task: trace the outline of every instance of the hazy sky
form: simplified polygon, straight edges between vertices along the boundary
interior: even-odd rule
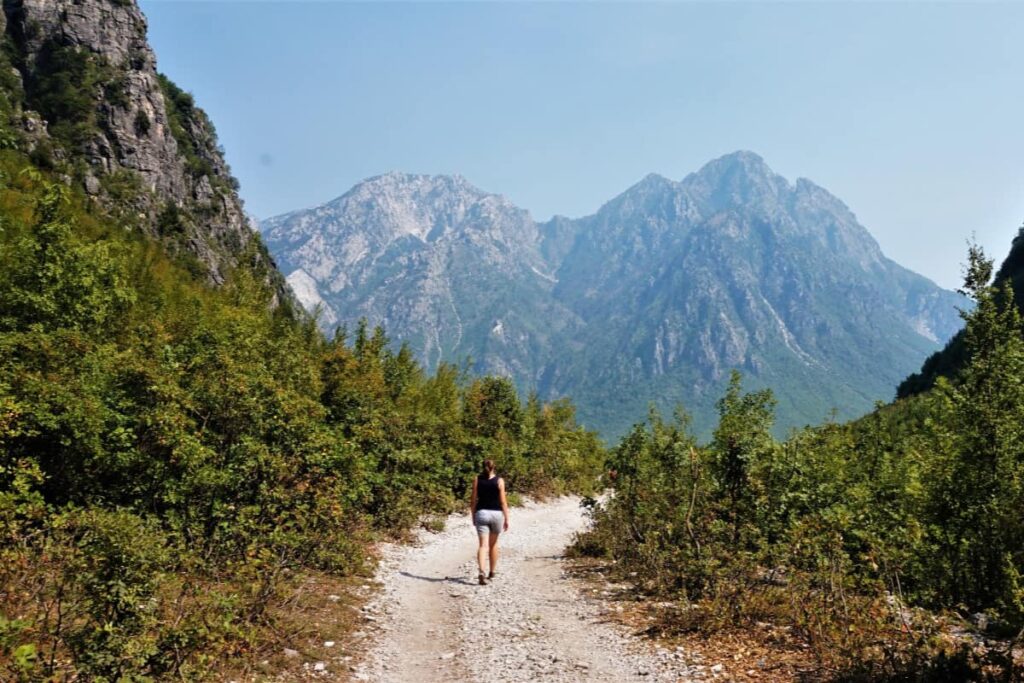
[[[193,94],[214,120],[250,211],[261,218],[331,200],[365,177],[392,170],[461,174],[485,190],[503,194],[538,217],[586,215],[651,171],[679,180],[712,158],[737,149],[754,150],[785,177],[809,177],[845,201],[893,259],[951,288],[957,285],[967,237],[972,233],[1000,261],[1024,216],[1024,4],[688,3],[684,4],[216,2],[142,0],[160,69]]]

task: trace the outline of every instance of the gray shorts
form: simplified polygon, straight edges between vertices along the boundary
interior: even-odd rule
[[[475,512],[474,517],[474,522],[478,534],[487,534],[492,533],[496,535],[501,533],[503,527],[504,517],[503,511],[499,510],[482,509]]]

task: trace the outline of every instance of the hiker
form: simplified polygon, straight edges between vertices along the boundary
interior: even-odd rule
[[[499,555],[498,540],[500,532],[509,530],[510,515],[506,497],[504,479],[496,474],[494,460],[483,460],[482,472],[474,479],[472,492],[471,517],[477,531],[479,545],[477,554],[479,569],[479,585],[486,585],[487,581],[494,578]],[[485,573],[485,558],[489,555],[489,572]]]

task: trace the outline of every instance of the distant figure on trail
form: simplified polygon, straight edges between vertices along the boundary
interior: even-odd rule
[[[487,581],[494,578],[499,556],[498,543],[499,534],[509,529],[510,515],[506,497],[504,479],[495,474],[495,464],[493,460],[484,460],[481,474],[474,480],[472,492],[471,517],[477,531],[479,545],[477,554],[479,569],[479,585],[486,585]],[[489,572],[485,572],[485,559],[489,553]]]

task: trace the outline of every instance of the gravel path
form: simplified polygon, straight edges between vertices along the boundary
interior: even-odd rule
[[[474,680],[535,681],[677,681],[714,677],[713,673],[700,666],[688,667],[680,654],[656,649],[601,619],[602,603],[582,597],[579,587],[564,574],[561,554],[575,532],[586,524],[577,498],[563,498],[542,504],[531,504],[512,510],[511,529],[501,539],[502,556],[497,578],[487,586],[476,585],[476,539],[467,514],[451,516],[443,533],[421,533],[418,544],[386,547],[378,575],[384,590],[365,610],[369,634],[375,646],[354,676],[357,680],[423,683]]]

